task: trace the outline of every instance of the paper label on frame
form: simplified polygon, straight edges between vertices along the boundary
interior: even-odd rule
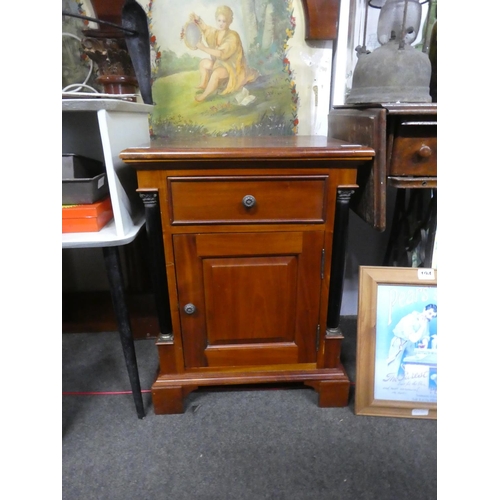
[[[419,268],[418,271],[417,275],[419,280],[434,280],[435,278],[434,268],[423,269]]]
[[[412,412],[412,416],[428,416],[429,414],[429,410],[427,409],[413,409]]]

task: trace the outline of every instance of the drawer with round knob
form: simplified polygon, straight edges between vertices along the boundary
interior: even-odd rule
[[[169,177],[167,181],[172,225],[199,224],[248,224],[283,223],[324,223],[326,219],[326,211],[328,175],[293,175],[291,176],[247,176]]]
[[[437,176],[437,122],[415,121],[403,121],[396,126],[392,150],[389,152],[388,171],[388,175],[396,176]]]

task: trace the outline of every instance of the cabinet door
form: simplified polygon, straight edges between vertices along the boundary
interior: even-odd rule
[[[324,233],[320,231],[307,232],[243,233],[177,235],[173,238],[185,368],[284,364],[316,362],[316,338],[320,309],[321,267]]]

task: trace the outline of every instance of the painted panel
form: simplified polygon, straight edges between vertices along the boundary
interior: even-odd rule
[[[153,136],[170,137],[186,136],[193,133],[210,136],[275,135],[326,135],[330,96],[332,40],[308,44],[305,40],[305,21],[302,3],[298,0],[230,0],[221,8],[219,0],[186,0],[181,3],[170,0],[144,0],[142,4],[148,14],[152,51],[154,113],[151,118],[151,132]]]

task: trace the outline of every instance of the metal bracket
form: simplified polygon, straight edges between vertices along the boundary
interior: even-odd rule
[[[164,343],[173,344],[174,342],[174,337],[173,333],[165,333],[167,334],[160,333],[158,337],[158,342],[160,343]]]
[[[325,260],[325,249],[322,249],[321,260],[321,280],[325,279],[324,278]]]
[[[340,327],[335,327],[333,328],[327,328],[326,331],[326,337],[329,338],[337,338],[342,337],[343,339],[343,335],[341,330]]]

